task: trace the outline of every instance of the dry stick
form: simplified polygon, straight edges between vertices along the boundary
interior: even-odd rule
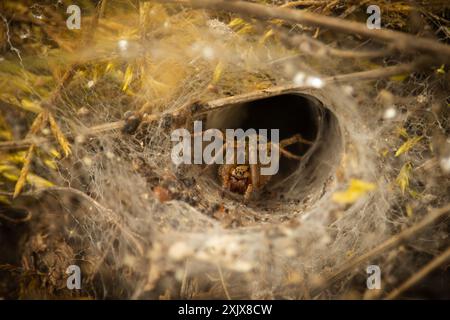
[[[67,86],[72,80],[77,70],[80,66],[80,62],[73,62],[69,67],[50,96],[48,100],[43,104],[49,109],[47,110],[52,110],[61,94],[63,88]],[[93,39],[98,25],[99,20],[102,16],[104,12],[106,5],[107,0],[102,0],[91,23],[89,30],[85,33],[83,41],[83,45],[87,46],[92,44]]]
[[[221,283],[223,289],[226,296],[228,300],[232,300],[227,288],[224,278],[223,274],[222,269],[219,263],[215,264],[217,265],[218,270]]]
[[[319,1],[315,0],[309,1],[305,0],[302,0],[298,1],[294,1],[286,3],[280,6],[286,8],[300,6],[309,6],[322,5],[327,3],[329,1]]]
[[[280,39],[288,45],[297,48],[305,54],[317,56],[325,56],[327,55],[340,58],[363,59],[369,59],[382,57],[392,53],[393,51],[392,45],[389,45],[389,48],[379,50],[363,51],[351,50],[337,49],[330,46],[320,41],[303,34],[301,35],[294,35],[294,36],[287,34],[280,29],[277,29]]]
[[[118,228],[121,233],[126,237],[127,237],[134,246],[140,255],[143,255],[145,252],[141,242],[139,242],[133,234],[121,225],[117,219],[112,218],[117,214],[111,209],[105,207],[87,194],[75,188],[68,187],[52,186],[54,187],[42,188],[21,194],[24,196],[36,196],[42,193],[55,191],[56,192],[63,192],[72,193],[82,198],[93,205],[96,209],[100,211],[107,212],[110,214],[108,221]],[[12,194],[8,192],[1,192],[5,195],[12,196]],[[30,213],[24,221],[28,221],[28,217],[32,218]],[[0,216],[7,219],[8,217]],[[21,220],[17,221],[22,222]]]
[[[378,80],[401,74],[409,73],[415,70],[422,65],[423,61],[415,62],[380,68],[367,71],[356,72],[352,73],[329,77],[322,79],[325,84],[340,84],[355,81],[367,81]],[[258,99],[273,95],[278,95],[309,88],[308,86],[290,85],[283,85],[281,86],[276,86],[239,95],[217,99],[207,103],[204,109],[204,112],[208,112],[212,110],[220,108],[227,105]]]
[[[20,140],[0,142],[0,151],[9,150],[15,150],[24,148],[28,147],[33,144],[42,145],[50,142],[50,138],[42,137],[33,137],[24,139]],[[79,135],[89,136],[94,135],[101,133],[110,131],[120,129],[124,126],[125,122],[122,120],[117,121],[103,124],[102,124],[88,128],[80,134],[64,134],[69,138],[73,138]]]
[[[402,64],[391,66],[353,73],[334,76],[325,79],[326,82],[336,82],[361,81],[367,81],[385,78],[408,73],[422,66],[425,60],[415,62]]]
[[[187,287],[188,269],[189,271],[188,267],[189,259],[186,259],[185,262],[185,267],[184,269],[182,281],[180,289],[180,295],[181,299],[189,299],[188,295],[186,293],[187,289],[186,289]]]
[[[32,216],[31,212],[29,211],[27,211],[27,215],[25,217],[21,218],[12,218],[9,216],[0,211],[0,220],[3,219],[6,221],[13,223],[21,223],[26,222],[31,220]]]
[[[79,65],[78,63],[74,63],[69,66],[68,72],[66,71],[61,80],[56,87],[52,92],[49,98],[45,102],[41,103],[45,110],[53,110],[56,103],[61,94],[62,90],[73,78]],[[0,144],[0,150],[7,150],[18,149],[31,146],[34,144],[39,145],[48,141],[48,138],[42,138],[32,137],[19,141],[10,141],[4,142]],[[86,46],[91,43],[97,27],[98,21],[103,14],[106,4],[106,0],[102,0],[100,6],[92,23],[91,27],[85,36],[84,42]]]
[[[357,72],[341,75],[325,78],[323,82],[330,83],[342,83],[354,81],[368,81],[386,78],[396,75],[410,72],[416,69],[421,63],[409,63],[393,66],[380,68],[367,71]],[[214,109],[219,108],[226,104],[231,104],[243,99],[244,95],[246,99],[252,98],[257,99],[273,94],[281,94],[297,90],[305,89],[307,87],[295,85],[285,85],[281,86],[277,86],[262,90],[255,91],[247,94],[218,99],[207,103],[205,111],[207,112]],[[21,140],[0,142],[0,151],[7,150],[15,150],[28,147],[33,144],[41,145],[50,141],[50,138],[40,137],[38,138],[34,137]],[[87,128],[85,132],[80,134],[88,136],[110,131],[120,129],[124,126],[125,122],[122,120],[107,123]],[[69,133],[65,135],[69,138],[74,138],[77,134]],[[157,116],[150,118],[157,121]]]
[[[434,40],[415,36],[401,32],[385,29],[369,29],[365,24],[333,17],[326,16],[302,10],[276,7],[241,1],[215,0],[165,0],[161,2],[181,3],[189,5],[195,8],[213,9],[231,12],[256,18],[261,20],[276,19],[281,19],[293,23],[325,28],[340,32],[351,34],[356,34],[379,41],[388,42],[398,49],[404,51],[417,51],[425,53],[432,54],[437,61],[444,62],[450,61],[450,46],[446,45]]]
[[[392,237],[381,244],[362,255],[349,261],[336,272],[326,277],[322,284],[316,287],[311,290],[311,295],[316,296],[331,285],[344,277],[361,264],[366,262],[393,248],[403,242],[408,240],[445,215],[450,211],[450,204],[445,205],[447,206],[431,210],[420,222]]]
[[[118,228],[121,233],[134,245],[136,250],[140,255],[144,255],[145,251],[141,242],[127,229],[118,221],[113,216],[117,216],[113,210],[105,207],[87,194],[75,188],[69,187],[63,187],[55,186],[53,187],[43,188],[23,194],[23,195],[32,196],[38,195],[44,192],[53,192],[51,191],[60,192],[65,192],[74,194],[80,197],[88,202],[94,206],[97,210],[109,213],[107,221],[111,223]]]
[[[426,276],[435,269],[444,263],[448,260],[450,260],[450,246],[446,251],[437,257],[424,266],[420,271],[416,273],[400,286],[388,294],[385,299],[394,299],[424,278]]]

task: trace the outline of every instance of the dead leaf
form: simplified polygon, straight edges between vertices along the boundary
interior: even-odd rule
[[[355,202],[370,191],[374,190],[376,188],[375,184],[356,179],[351,179],[349,187],[345,191],[339,192],[335,192],[332,197],[332,201],[342,204],[350,204]]]
[[[24,165],[23,166],[20,172],[20,174],[15,186],[14,195],[13,193],[13,198],[16,198],[21,192],[25,184],[29,171],[31,162],[35,148],[35,144],[32,144],[29,148],[25,157]]]
[[[66,157],[71,153],[71,150],[70,145],[65,136],[60,129],[55,120],[52,114],[49,114],[49,116],[50,128],[55,138],[58,142],[62,149]]]

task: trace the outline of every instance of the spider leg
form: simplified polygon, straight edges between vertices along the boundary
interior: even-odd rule
[[[304,157],[296,155],[289,151],[281,147],[279,147],[280,153],[281,153],[286,157],[290,159],[299,160],[300,160]]]
[[[291,152],[280,146],[280,144],[272,143],[269,142],[272,148],[275,148],[279,150],[279,152],[289,159],[300,160],[302,159],[302,156],[300,156],[296,155]]]
[[[223,181],[222,186],[224,189],[229,189],[230,185],[230,181],[229,176],[228,174],[225,174],[221,177],[223,177]]]
[[[302,137],[300,134],[295,134],[295,135],[289,138],[284,139],[279,143],[281,148],[284,148],[288,146],[297,143],[299,143],[311,145],[315,142],[307,140],[303,138]]]
[[[244,203],[248,202],[250,199],[253,192],[253,185],[251,184],[250,183],[247,187],[247,188],[244,195]]]
[[[223,154],[224,149],[227,144],[227,142],[224,143],[224,141],[223,137],[218,137],[222,142],[221,146],[217,152],[215,154],[213,159],[213,163],[217,163],[218,160]],[[201,131],[201,132],[191,134],[193,135],[193,137],[203,136],[201,135],[203,135],[205,131]],[[203,172],[209,169],[209,166],[206,166],[200,171]]]
[[[293,144],[297,143],[301,143],[310,145],[314,143],[313,141],[310,141],[302,138],[300,134],[295,134],[295,135],[289,138],[283,139],[283,140],[278,143],[280,144],[271,143],[271,146],[278,148],[279,152],[285,156],[285,157],[296,160],[301,160],[303,156],[298,156],[287,150],[284,148],[286,147]]]
[[[259,168],[257,164],[250,164],[251,183],[256,189],[258,189],[260,185],[260,176],[258,170]]]
[[[219,175],[222,179],[222,185],[221,196],[223,197],[225,193],[225,190],[229,190],[230,188],[230,171],[232,170],[232,166],[228,165],[223,165],[219,167]]]

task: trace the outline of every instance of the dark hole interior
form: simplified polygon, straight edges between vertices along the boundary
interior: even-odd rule
[[[206,128],[231,129],[241,128],[245,130],[252,128],[256,130],[261,129],[279,129],[280,141],[293,136],[298,133],[305,139],[312,141],[316,139],[319,129],[319,118],[322,110],[320,102],[312,97],[295,94],[282,94],[284,95],[275,96],[247,102],[232,105],[214,113],[207,119]],[[280,160],[280,169],[275,181],[284,178],[294,171],[301,163],[297,160],[289,159],[281,155]],[[304,155],[312,145],[301,144],[297,143],[286,148],[289,151],[297,155]]]

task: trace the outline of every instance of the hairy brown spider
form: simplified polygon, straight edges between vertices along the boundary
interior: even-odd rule
[[[247,163],[243,164],[223,164],[219,166],[218,173],[222,183],[222,187],[226,190],[243,195],[244,197],[244,202],[250,200],[253,193],[254,192],[263,188],[270,180],[272,176],[270,175],[261,175],[260,169],[262,164],[248,164],[248,157],[246,157]],[[289,138],[284,139],[277,144],[270,142],[266,143],[272,145],[272,147],[278,148],[281,155],[283,155],[290,159],[301,160],[302,156],[295,155],[285,149],[285,147],[298,143],[309,144],[310,146],[313,142],[303,139],[299,133]]]

